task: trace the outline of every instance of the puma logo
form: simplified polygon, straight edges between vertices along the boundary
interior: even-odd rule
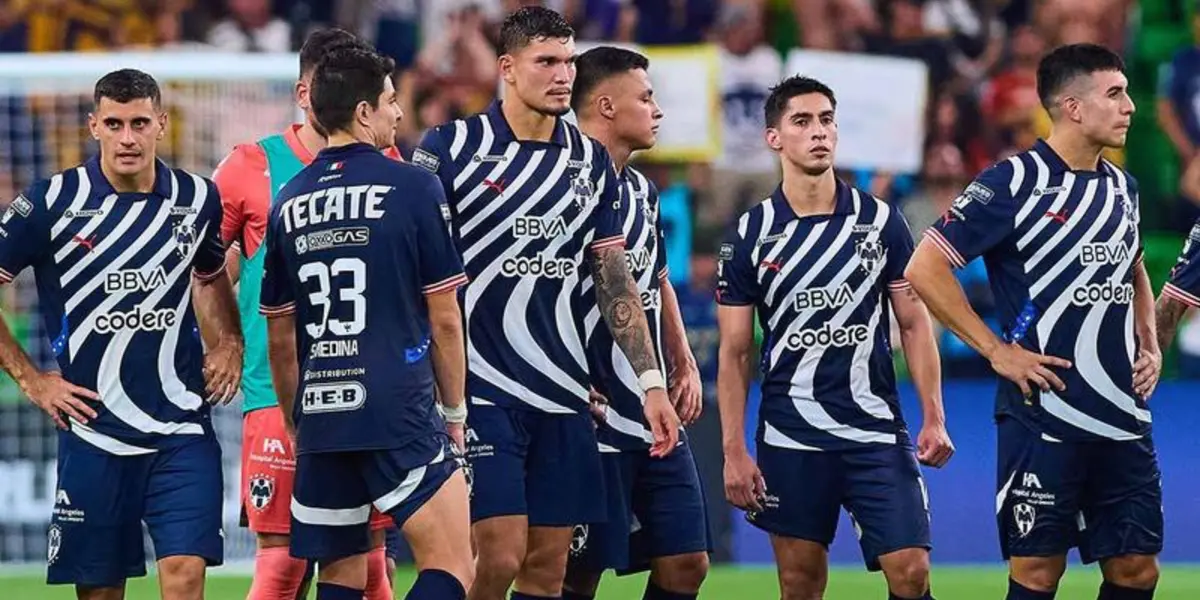
[[[484,179],[483,184],[485,187],[494,191],[498,194],[503,194],[505,187],[505,182],[503,178],[496,181],[493,181],[489,179]]]
[[[1056,213],[1051,211],[1046,211],[1045,216],[1057,222],[1062,225],[1066,224],[1068,217],[1069,209],[1064,208]]]
[[[90,253],[94,249],[95,243],[95,235],[85,239],[76,234],[72,238],[73,241],[80,246],[84,247],[86,251]]]

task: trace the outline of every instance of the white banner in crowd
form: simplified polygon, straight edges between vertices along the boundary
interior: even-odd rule
[[[878,170],[896,173],[915,173],[921,171],[928,90],[928,70],[926,65],[918,60],[856,54],[803,50],[795,49],[787,56],[785,71],[786,75],[799,74],[816,78],[831,87],[837,100],[837,119],[839,135],[836,164],[840,167]]]

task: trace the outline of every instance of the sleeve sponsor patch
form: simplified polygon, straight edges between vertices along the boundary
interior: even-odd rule
[[[734,255],[734,244],[726,243],[721,245],[719,252],[718,259],[721,260],[731,260]]]
[[[433,154],[421,148],[418,148],[413,152],[412,163],[432,172],[436,173],[440,165],[440,159]]]
[[[977,201],[983,204],[988,204],[994,195],[994,193],[991,189],[979,182],[971,182],[964,191],[962,196],[971,200]]]
[[[11,202],[0,218],[0,225],[7,224],[14,216],[27,217],[32,213],[33,207],[32,203],[23,195],[19,195]]]

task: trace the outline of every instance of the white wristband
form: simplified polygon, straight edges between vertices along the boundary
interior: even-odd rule
[[[460,424],[465,423],[467,416],[467,403],[464,401],[455,407],[450,407],[438,402],[437,407],[439,412],[447,424]]]
[[[638,380],[640,388],[643,392],[647,392],[653,389],[661,389],[666,390],[667,386],[665,378],[660,370],[657,369],[644,372],[640,375]]]

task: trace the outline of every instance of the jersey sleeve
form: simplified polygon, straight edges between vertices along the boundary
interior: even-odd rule
[[[225,246],[222,240],[221,230],[223,210],[219,191],[214,183],[207,179],[203,179],[204,183],[208,189],[208,196],[204,205],[210,212],[202,229],[202,238],[198,240],[199,245],[193,261],[193,274],[196,279],[203,282],[211,281],[217,278],[225,272]]]
[[[596,164],[602,171],[602,175],[598,183],[600,187],[597,206],[593,215],[593,226],[594,234],[591,246],[593,250],[615,247],[623,248],[625,244],[625,237],[620,216],[622,203],[632,200],[624,197],[625,186],[621,185],[609,155],[599,143],[592,142],[597,150]]]
[[[1012,232],[1016,213],[1015,204],[1009,191],[1009,183],[1012,178],[1012,166],[1006,161],[984,171],[966,188],[949,209],[925,234],[956,268],[963,268],[967,263],[998,245]]]
[[[43,202],[45,187],[41,184],[31,187],[12,200],[0,219],[0,283],[9,283],[25,268],[36,263],[43,254],[49,250],[50,236],[48,229],[48,216]]]
[[[1140,226],[1140,197],[1139,186],[1136,180],[1131,174],[1124,172],[1126,180],[1126,189],[1132,208],[1134,218],[1135,226]],[[1144,240],[1139,233],[1137,247],[1135,252],[1134,267],[1142,264],[1144,257]]]
[[[886,252],[886,257],[883,276],[887,284],[889,291],[902,291],[911,287],[904,277],[904,272],[914,251],[914,244],[909,225],[899,210],[892,206],[890,213],[882,231],[881,236]]]
[[[282,238],[281,220],[277,212],[272,211],[268,225],[265,243],[264,272],[261,286],[260,301],[260,314],[269,317],[284,316],[295,312],[295,293],[290,283]]]
[[[716,298],[718,304],[728,306],[743,306],[756,304],[761,296],[756,270],[751,258],[752,245],[740,231],[744,229],[740,222],[727,236],[718,253],[718,276]],[[748,218],[744,215],[740,221],[745,222]]]
[[[453,198],[453,175],[451,171],[452,161],[449,150],[446,128],[451,127],[450,125],[444,125],[428,130],[412,153],[412,163],[434,174],[442,184],[444,198]]]
[[[425,184],[423,192],[415,199],[413,219],[417,250],[422,291],[426,296],[454,290],[468,282],[449,230],[449,207],[441,186],[433,177],[420,177]]]
[[[1169,280],[1163,285],[1162,294],[1188,306],[1195,307],[1200,307],[1200,220],[1197,220],[1185,241],[1181,252],[1170,274]]]
[[[255,194],[270,194],[270,185],[265,154],[257,144],[244,144],[236,147],[218,166],[213,175],[213,180],[220,194],[223,210],[220,231],[222,241],[228,246],[240,241],[248,218],[247,208]]]
[[[648,182],[648,200],[655,208],[654,213],[655,217],[654,226],[656,238],[657,258],[655,266],[655,270],[658,278],[664,280],[669,278],[667,255],[666,237],[661,214],[661,207],[656,186],[652,182]]]

